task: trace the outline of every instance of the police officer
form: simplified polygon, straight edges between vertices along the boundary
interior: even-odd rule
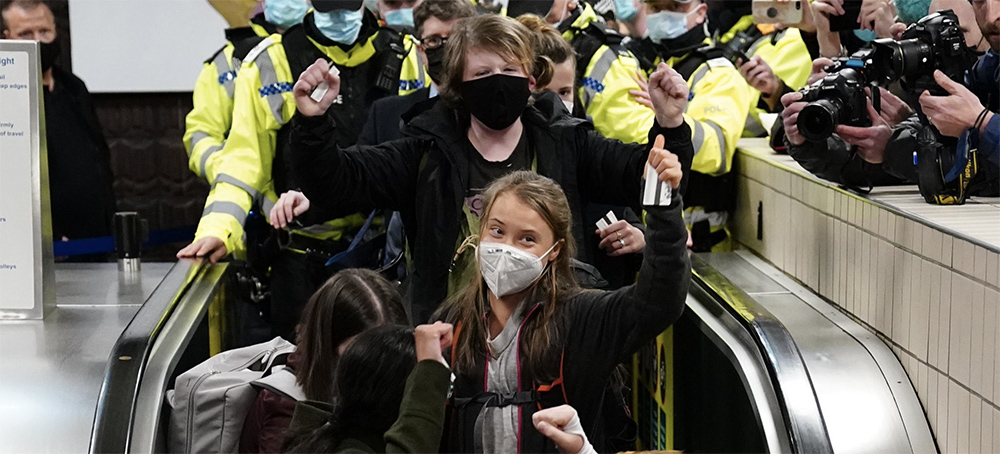
[[[653,122],[653,110],[644,108],[628,93],[641,88],[635,79],[639,69],[639,63],[622,44],[624,37],[616,31],[607,27],[591,5],[581,0],[554,0],[545,20],[556,27],[573,48],[577,61],[576,76],[579,110],[591,118],[596,130],[606,137],[620,140],[627,143],[645,143],[649,125]]]
[[[306,15],[301,25],[291,28],[283,35],[272,35],[261,40],[249,53],[243,63],[235,90],[233,126],[220,158],[224,163],[218,172],[233,177],[224,181],[219,177],[206,202],[206,212],[232,213],[235,217],[245,219],[254,201],[260,202],[262,213],[268,213],[277,197],[275,192],[298,187],[290,178],[284,160],[290,121],[296,110],[290,89],[298,76],[308,66],[321,59],[336,65],[342,79],[352,81],[349,89],[343,89],[327,113],[338,126],[334,138],[338,145],[345,147],[355,143],[370,103],[385,96],[410,93],[424,86],[426,77],[411,37],[391,28],[379,27],[374,16],[362,9],[361,0],[317,0],[313,2],[315,10]],[[282,249],[271,266],[272,318],[274,335],[287,336],[291,334],[302,307],[311,293],[327,276],[324,266],[326,260],[346,247],[345,234],[356,230],[364,221],[363,216],[355,215],[293,230],[281,241]],[[226,246],[221,238],[208,237],[209,251],[203,246],[196,255],[203,256]],[[240,241],[232,231],[228,240]]]
[[[735,63],[751,88],[750,114],[747,119],[743,135],[750,137],[763,137],[768,133],[758,118],[761,112],[780,112],[782,105],[779,100],[782,95],[802,88],[809,77],[812,59],[798,29],[787,27],[795,24],[755,24],[751,11],[751,1],[711,3],[709,8],[725,8],[729,15],[714,14],[724,23],[716,24],[721,35],[713,39],[716,46],[724,49],[726,57]]]
[[[183,140],[189,159],[189,168],[213,186],[217,180],[216,164],[231,126],[235,81],[239,67],[243,59],[256,43],[254,37],[263,38],[276,33],[280,33],[302,21],[310,6],[307,0],[265,0],[264,11],[251,18],[249,26],[229,28],[224,32],[228,43],[205,62],[196,82],[193,95],[193,108],[186,117],[186,129]],[[242,235],[230,235],[231,232],[242,232],[243,220],[227,212],[209,212],[204,215],[199,226],[202,239],[207,236],[224,239],[226,250],[219,248],[214,251],[213,259],[218,261],[227,251],[243,256],[243,243],[239,240]],[[198,252],[184,249],[177,256],[185,256]]]
[[[711,47],[707,29],[707,6],[700,0],[654,0],[644,4],[648,13],[646,20],[648,35],[641,40],[630,40],[627,45],[645,72],[651,73],[658,62],[665,62],[687,80],[691,95],[683,117],[692,130],[692,138],[695,152],[690,181],[685,197],[688,206],[686,220],[692,233],[693,249],[698,251],[725,250],[730,247],[726,227],[728,212],[733,208],[735,180],[730,174],[737,141],[741,136],[750,105],[750,90],[743,78],[731,62],[722,57],[721,50]]]

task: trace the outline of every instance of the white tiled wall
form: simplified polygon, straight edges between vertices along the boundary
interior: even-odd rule
[[[737,156],[738,206],[733,219],[734,236],[742,246],[752,250],[817,293],[841,307],[890,345],[909,375],[942,452],[1000,452],[1000,309],[1000,200],[977,200],[963,206],[942,207],[925,204],[914,187],[877,189],[867,199],[838,189],[809,175],[788,158],[772,155],[760,141],[743,142]],[[758,206],[762,204],[762,240],[757,240]]]

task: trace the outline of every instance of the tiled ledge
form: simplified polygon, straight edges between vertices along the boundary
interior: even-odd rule
[[[891,346],[910,375],[942,452],[1000,452],[1000,372],[1000,321],[1000,199],[974,199],[962,206],[935,206],[924,203],[915,186],[879,188],[864,198],[811,175],[789,157],[774,154],[763,139],[744,139],[737,154],[736,171],[739,176],[737,209],[732,224],[735,237],[743,247],[750,249],[824,298],[836,304]]]

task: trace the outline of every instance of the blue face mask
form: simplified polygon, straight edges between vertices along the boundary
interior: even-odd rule
[[[394,26],[414,27],[413,8],[403,8],[386,12],[384,18],[387,25]]]
[[[629,21],[635,17],[637,13],[637,9],[633,0],[614,0],[616,15],[617,18],[625,21]]]
[[[675,38],[687,32],[687,16],[691,13],[686,13],[667,11],[663,11],[646,16],[646,22],[648,37],[654,42],[659,43],[663,41]]]
[[[870,30],[855,29],[853,31],[856,37],[860,39],[865,42],[870,42],[876,39],[878,35],[874,31]]]
[[[314,12],[314,24],[322,35],[333,41],[343,44],[352,44],[358,38],[362,24],[362,10],[353,11],[336,9],[328,12]]]
[[[378,0],[363,0],[363,6],[367,9],[372,12],[378,12],[378,9],[377,4]]]
[[[281,28],[288,28],[300,23],[308,11],[310,6],[305,0],[266,0],[264,4],[264,13],[266,21]]]

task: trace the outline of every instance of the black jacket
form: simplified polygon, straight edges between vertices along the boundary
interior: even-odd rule
[[[521,406],[520,419],[519,452],[557,452],[552,443],[533,428],[532,415],[539,407],[546,408],[568,403],[578,411],[582,426],[598,453],[607,451],[601,406],[617,404],[603,401],[605,387],[613,369],[671,325],[682,313],[690,281],[690,263],[686,247],[687,231],[682,217],[683,207],[679,196],[670,207],[646,207],[647,234],[642,266],[636,284],[614,291],[583,291],[561,302],[562,314],[557,318],[563,322],[563,355],[560,367],[562,386],[539,387],[550,383],[536,383],[519,355],[520,391],[538,391],[538,402],[528,402]],[[462,405],[462,400],[481,394],[487,381],[482,372],[473,377],[458,376],[454,385],[454,401],[450,403],[442,452],[471,452],[475,444],[473,427],[483,405],[477,404]],[[487,358],[484,352],[474,370],[485,371]],[[537,306],[526,315],[526,322],[537,310]]]
[[[413,321],[424,322],[446,297],[449,268],[464,218],[462,208],[469,175],[466,130],[457,113],[441,101],[428,111],[412,120],[404,130],[406,138],[372,147],[339,148],[331,139],[335,131],[334,122],[324,117],[296,117],[291,134],[291,165],[304,193],[312,201],[312,214],[324,220],[381,207],[402,213],[412,260],[411,285],[407,298],[414,306]],[[557,181],[566,193],[574,218],[574,234],[578,244],[594,230],[582,221],[582,208],[585,202],[630,206],[637,210],[641,197],[641,178],[650,145],[628,145],[601,137],[587,122],[562,115],[554,95],[540,99],[522,115],[522,121],[536,154],[538,172]],[[672,130],[653,125],[649,142],[658,134],[664,134],[667,148],[679,156],[685,169],[689,169],[693,154],[689,128],[684,124]],[[581,262],[592,263],[589,257],[580,255]]]
[[[55,91],[44,90],[49,185],[50,189],[53,235],[57,241],[63,236],[74,239],[108,236],[112,234],[112,222],[116,207],[110,151],[97,115],[93,99],[84,82],[73,74],[57,66],[52,66]]]
[[[808,171],[821,178],[856,189],[865,189],[877,186],[916,184],[916,169],[913,163],[913,153],[916,148],[916,135],[920,128],[919,119],[915,115],[893,127],[892,136],[887,144],[882,164],[874,164],[866,162],[854,151],[853,146],[847,143],[835,134],[821,142],[815,143],[807,141],[800,145],[792,145],[780,129],[788,154]]]
[[[402,132],[407,121],[411,118],[405,115],[413,109],[418,114],[431,107],[436,100],[429,99],[430,87],[418,90],[408,95],[387,97],[375,101],[369,110],[367,119],[357,139],[357,145],[377,145],[382,143],[400,139],[404,137]]]

